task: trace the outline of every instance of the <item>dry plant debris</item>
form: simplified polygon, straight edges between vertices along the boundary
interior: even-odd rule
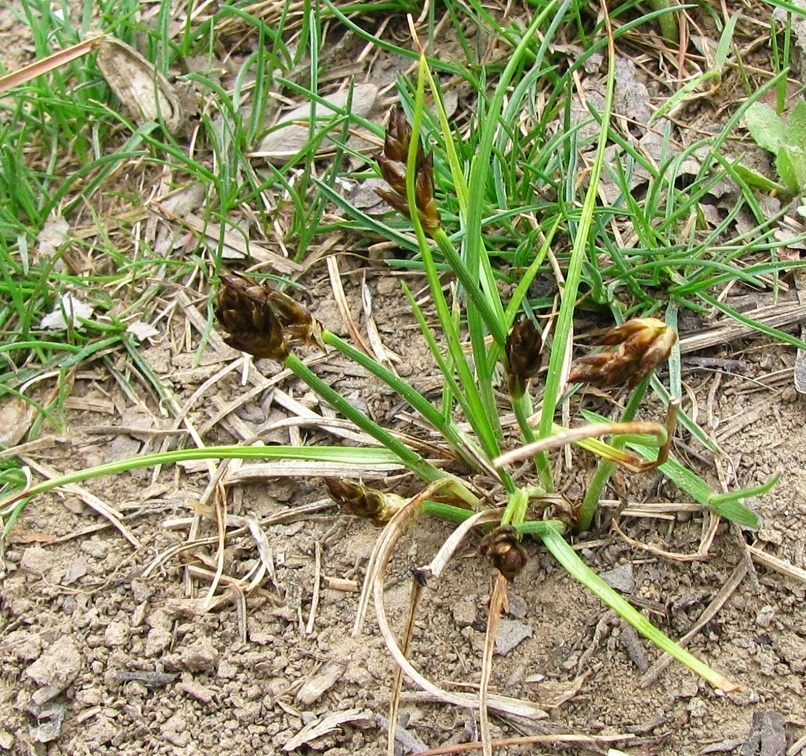
[[[368,712],[383,706],[385,658],[364,635],[345,657],[339,636],[355,605],[325,586],[354,589],[376,531],[359,523],[331,532],[344,519],[306,483],[288,484],[283,477],[324,471],[321,466],[192,463],[179,472],[65,487],[52,507],[30,507],[3,544],[3,679],[17,698],[0,701],[1,749],[63,747],[69,751],[144,752],[157,747],[244,750],[307,748],[370,754],[376,749],[378,719]],[[750,403],[748,394],[791,379],[792,367],[783,349],[746,343],[753,330],[738,321],[695,322],[684,315],[679,346],[682,356],[710,347],[714,362],[697,371],[683,358],[685,409],[701,418],[716,447],[720,482],[767,476],[783,465],[788,481],[762,509],[767,525],[745,554],[763,568],[752,584],[731,562],[743,558],[742,548],[715,537],[721,525],[714,516],[701,531],[692,504],[645,501],[668,493],[661,482],[646,492],[624,476],[612,488],[626,504],[613,530],[584,545],[600,568],[625,559],[635,562],[635,600],[716,656],[735,659],[739,673],[755,682],[752,696],[715,700],[673,672],[642,695],[629,686],[636,670],[624,662],[614,635],[591,645],[589,682],[573,676],[600,612],[532,556],[517,590],[529,597],[524,617],[539,640],[522,643],[524,664],[570,687],[555,716],[566,733],[506,738],[487,732],[487,745],[501,751],[534,743],[565,744],[568,749],[617,747],[678,754],[724,747],[802,750],[802,684],[802,600],[803,529],[800,403],[785,388]],[[192,209],[173,212],[169,204],[186,175],[158,154],[162,174],[135,160],[86,192],[76,212],[47,222],[65,226],[56,244],[55,271],[99,282],[90,303],[109,328],[107,294],[123,309],[140,295],[137,273],[106,288],[104,257],[115,244],[133,255],[152,244],[164,258],[147,277],[157,297],[146,305],[134,353],[152,377],[112,347],[64,372],[66,431],[27,441],[36,413],[2,400],[14,427],[0,459],[16,457],[45,479],[127,449],[135,455],[189,440],[201,447],[224,441],[312,444],[334,437],[360,445],[368,440],[303,391],[286,370],[264,378],[248,359],[233,358],[199,307],[217,250],[302,279],[325,312],[328,286],[308,262],[352,244],[355,236],[334,234],[300,263],[295,260],[289,194],[252,194],[272,210],[269,224],[250,206],[215,209],[220,225],[205,219],[216,198],[201,193]],[[722,70],[721,89],[712,77],[665,115],[652,112],[679,77],[709,74],[720,13],[679,12],[679,45],[669,46],[654,32],[625,34],[620,43],[617,117],[625,140],[636,136],[641,155],[655,166],[687,154],[677,180],[693,183],[705,160],[689,131],[709,129],[745,92],[724,86],[769,33],[763,6],[744,9],[731,63]],[[317,322],[299,316],[297,302],[237,274],[223,310],[231,345],[255,346],[255,330],[270,321],[271,345],[256,345],[275,359],[294,341],[317,347]],[[461,611],[440,615],[439,601],[482,611],[487,584],[478,575],[446,573],[436,605],[420,608],[420,621],[445,628],[448,640],[433,640],[434,675],[470,675],[481,634]],[[108,79],[136,121],[161,118],[184,146],[175,87],[131,47],[112,39],[100,59],[122,55],[124,62]],[[351,304],[359,300],[353,280],[366,274],[380,334],[370,351],[401,351],[398,369],[421,373],[422,355],[412,352],[385,274],[358,270],[346,255],[341,263]],[[574,367],[601,388],[647,363],[628,334],[621,343]],[[777,274],[763,279],[784,298],[769,306],[757,292],[741,306],[744,317],[776,327],[803,323],[803,308]],[[412,732],[444,744],[463,730],[445,710],[403,693]],[[528,333],[508,348],[508,388],[514,395],[538,380],[540,341]],[[683,238],[693,238],[729,215],[738,195],[724,183],[708,188]],[[427,231],[450,221],[433,204],[433,156],[417,148],[417,214]],[[356,401],[403,418],[392,402],[337,363],[332,373]],[[95,37],[3,84],[18,86],[92,52],[101,40]],[[492,681],[493,704],[534,696],[505,662]],[[214,22],[230,42],[219,68],[237,65],[247,29],[239,15]],[[404,214],[406,150],[387,160],[388,200]],[[578,69],[576,119],[603,91],[595,65]],[[610,223],[619,250],[637,249],[642,240],[629,221],[615,215]],[[495,68],[510,48],[486,32],[472,41]],[[713,596],[690,608],[663,609],[665,601],[702,585]],[[401,541],[403,554],[439,550],[443,537],[424,532],[420,541]],[[394,613],[401,557],[392,556],[383,592]],[[514,127],[529,133],[543,116],[540,94]],[[275,3],[255,3],[247,9],[274,25],[284,11]],[[468,90],[463,87],[455,120],[458,133],[468,136]],[[216,599],[180,599],[181,575],[192,584]],[[627,725],[635,733],[589,737],[566,732],[594,727],[616,732]],[[116,206],[113,197],[145,197],[130,217]],[[637,198],[650,184],[641,164],[629,181]],[[759,709],[756,693],[788,711],[785,718]],[[399,42],[394,17],[386,14],[377,31]],[[369,75],[382,77],[399,65],[373,59]],[[209,338],[212,349],[197,365],[192,356],[200,338]],[[288,30],[304,20],[303,5],[291,3]],[[60,308],[67,333],[79,323],[68,305]],[[327,468],[340,477],[361,475],[360,466]],[[285,143],[267,150],[278,164],[290,153]],[[53,398],[35,392],[54,378],[33,382],[34,396],[48,407]],[[187,140],[197,151],[208,149],[198,130]],[[40,703],[67,680],[69,694]],[[518,232],[541,220],[529,209]],[[615,183],[604,181],[602,196],[615,200]],[[570,45],[556,50],[571,60],[582,51]],[[503,26],[519,21],[493,6]],[[171,266],[187,266],[187,276],[170,278]],[[142,424],[129,421],[128,408],[138,407]],[[221,90],[235,91],[230,67]],[[128,95],[129,76],[146,84]],[[402,467],[391,465],[376,474],[397,476]],[[756,85],[757,68],[748,67],[748,87]],[[770,218],[784,205],[762,204]],[[683,568],[665,561],[694,556]],[[748,225],[748,212],[742,208],[735,223]],[[203,259],[197,270],[188,263],[196,252]],[[732,283],[719,294],[732,304]],[[669,128],[668,153],[659,134]],[[149,564],[149,581],[136,577]],[[220,125],[224,107],[209,120]],[[448,560],[429,567],[438,575]],[[449,744],[433,753],[462,750]],[[143,735],[143,720],[157,735]],[[323,163],[310,167],[320,180]]]

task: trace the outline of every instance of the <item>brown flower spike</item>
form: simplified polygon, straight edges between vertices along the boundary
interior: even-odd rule
[[[521,315],[514,323],[507,337],[505,347],[505,370],[507,377],[509,393],[515,399],[522,397],[525,392],[527,382],[539,371],[542,361],[542,356],[540,352],[542,345],[542,336],[531,319]]]
[[[520,542],[515,528],[510,525],[501,525],[482,539],[479,546],[482,555],[487,556],[498,570],[509,582],[513,582],[515,577],[522,571],[528,560],[527,552]]]
[[[229,333],[223,340],[230,346],[259,358],[268,358],[281,361],[289,355],[289,345],[300,344],[316,346],[325,351],[321,338],[321,326],[309,313],[290,297],[259,283],[246,275],[237,273],[221,274],[221,284],[215,300],[215,315],[223,329]]]
[[[391,108],[385,139],[383,151],[376,156],[383,179],[387,182],[389,189],[376,189],[377,193],[393,207],[407,217],[411,217],[406,189],[407,163],[412,131],[403,111],[396,105]],[[421,143],[418,144],[415,168],[415,203],[418,217],[425,232],[431,235],[441,227],[440,216],[434,197],[433,158],[431,153],[425,154]]]
[[[628,387],[633,388],[656,367],[667,360],[678,337],[676,331],[657,318],[636,318],[609,329],[597,340],[596,344],[614,347],[579,359],[573,364],[569,377],[569,382],[581,382],[605,388],[627,382]]]
[[[346,479],[323,478],[332,499],[350,514],[370,520],[378,527],[384,524],[406,503],[403,498],[394,494],[382,492],[364,485],[363,482]]]

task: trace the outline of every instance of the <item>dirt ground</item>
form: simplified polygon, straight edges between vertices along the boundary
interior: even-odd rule
[[[352,635],[361,583],[378,528],[339,512],[312,470],[293,477],[265,473],[228,486],[227,514],[233,518],[220,565],[210,507],[205,503],[210,471],[203,463],[179,469],[144,470],[103,478],[31,502],[7,540],[0,565],[0,751],[16,754],[280,754],[299,737],[296,753],[385,754],[386,720],[394,667],[371,608],[359,636]],[[714,753],[767,756],[802,753],[806,742],[806,585],[749,559],[747,544],[806,570],[806,399],[792,388],[793,348],[753,340],[737,341],[684,357],[685,408],[720,446],[720,455],[704,455],[682,439],[675,451],[718,489],[759,485],[780,474],[774,491],[749,503],[765,520],[759,533],[742,533],[721,522],[706,557],[687,561],[659,558],[608,528],[578,545],[585,560],[673,638],[684,637],[723,588],[728,598],[691,639],[690,650],[741,686],[740,692],[720,696],[692,673],[673,662],[645,688],[640,683],[659,653],[576,583],[534,542],[527,542],[530,560],[511,590],[491,686],[497,693],[533,702],[546,712],[539,721],[492,717],[494,739],[541,734],[583,736],[562,746],[566,752],[685,756]],[[158,342],[143,347],[142,355],[186,412],[186,422],[175,423],[146,389],[136,404],[99,363],[79,370],[67,408],[67,434],[47,435],[24,455],[25,463],[62,472],[188,442],[190,426],[210,445],[239,442],[260,431],[265,442],[333,442],[332,431],[322,425],[290,423],[292,400],[321,413],[317,399],[292,376],[272,381],[279,368],[268,360],[251,367],[246,389],[239,369],[216,379],[214,395],[196,391],[240,356],[213,340],[198,366],[193,361],[201,334],[177,316]],[[492,573],[472,537],[442,578],[428,584],[409,655],[423,674],[446,689],[474,691],[479,679]],[[366,276],[378,332],[403,356],[398,371],[420,387],[429,387],[433,370],[394,274],[342,262],[350,310],[361,313],[361,276]],[[406,682],[398,752],[411,753],[478,740],[477,712],[434,701]],[[421,519],[407,535],[392,561],[385,606],[398,629],[408,606],[411,567],[428,563],[452,529],[448,524]],[[695,554],[711,517],[696,508],[687,514],[619,518],[619,527],[628,538],[681,554]],[[338,359],[328,359],[315,370],[376,417],[410,428],[396,398]],[[673,485],[652,472],[641,479],[627,472],[614,479],[613,502],[685,501]],[[329,329],[344,332],[322,264],[305,279],[316,315]],[[92,496],[122,512],[129,540],[97,513]],[[212,576],[220,566],[227,577],[243,579],[204,604]],[[589,460],[575,452],[573,468],[559,471],[570,487],[579,485]],[[248,596],[241,590],[261,568],[261,547],[274,571]],[[558,745],[500,746],[495,753],[555,753]],[[4,51],[25,33],[0,14]],[[189,297],[184,316],[193,308],[204,323],[207,303]],[[15,44],[7,67],[25,61],[25,45]],[[411,479],[391,476],[386,484],[411,489]],[[211,541],[182,551],[188,537]],[[264,542],[248,529],[250,520],[266,535]]]

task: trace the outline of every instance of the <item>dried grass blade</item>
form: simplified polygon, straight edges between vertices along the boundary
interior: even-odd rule
[[[315,540],[315,571],[313,581],[313,586],[310,611],[308,620],[305,630],[306,635],[312,635],[320,598],[321,582],[321,568],[322,564],[321,545],[320,540]]]
[[[209,607],[216,592],[224,570],[224,563],[226,540],[226,495],[223,489],[219,489],[216,497],[215,508],[218,547],[216,557],[216,571],[207,594],[204,604],[205,608]]]
[[[107,519],[134,547],[139,549],[141,545],[139,541],[123,522],[123,515],[98,497],[77,484],[66,484],[62,489],[77,496],[99,514]],[[50,466],[37,462],[26,456],[19,456],[22,462],[42,476],[49,479],[57,478],[62,475]]]
[[[242,643],[247,643],[247,610],[245,593],[237,583],[231,583],[228,587],[226,592],[231,598],[235,605],[238,623],[239,637]]]
[[[367,575],[362,602],[370,591],[373,596],[379,628],[391,654],[404,673],[421,688],[444,702],[467,708],[478,708],[478,698],[472,695],[450,692],[439,687],[417,671],[408,660],[398,644],[395,634],[389,624],[384,605],[384,580],[385,570],[395,546],[402,535],[405,523],[417,514],[420,502],[429,497],[439,488],[451,484],[450,480],[444,479],[435,482],[426,488],[421,494],[399,510],[386,526],[373,551],[367,570]],[[530,702],[499,696],[490,696],[487,703],[490,709],[520,716],[530,719],[541,719],[548,716],[546,712]],[[354,631],[355,635],[360,629],[366,608],[359,603],[359,614]]]
[[[328,272],[335,302],[339,311],[343,323],[348,330],[352,339],[360,348],[363,351],[374,359],[378,359],[364,339],[350,311],[342,284],[340,271],[338,266],[338,262],[335,256],[328,256],[327,261]]]
[[[747,549],[754,560],[760,564],[772,569],[787,577],[794,579],[806,585],[806,570],[802,569],[772,555],[767,553],[756,547],[747,545]]]
[[[293,274],[302,272],[304,268],[301,264],[269,250],[263,246],[251,241],[247,242],[238,234],[225,231],[223,235],[225,245],[235,250],[245,257],[251,257],[263,263],[269,263],[278,273]],[[160,207],[161,212],[175,221],[183,224],[192,230],[217,244],[221,236],[221,228],[218,224],[206,221],[190,213],[183,217],[176,216],[163,206]]]
[[[396,731],[403,678],[403,669],[398,665],[395,671],[389,708],[389,722],[387,734],[387,756],[395,756]],[[402,636],[401,648],[404,654],[408,653],[413,633],[416,613],[423,591],[423,587],[417,578],[411,580],[411,590],[408,614]]]
[[[419,511],[419,499],[413,499],[396,513],[386,525],[374,545],[367,564],[365,580],[360,597],[355,621],[352,633],[354,637],[359,634],[364,621],[370,600],[373,594],[373,587],[378,571],[385,568],[385,561],[380,568],[382,554],[387,562],[391,554],[390,544],[394,545],[402,534],[406,521],[413,518]]]
[[[373,315],[372,300],[372,296],[369,288],[366,283],[366,274],[364,274],[362,281],[361,290],[365,329],[366,329],[368,340],[377,361],[383,364],[389,365],[393,362],[401,362],[400,357],[384,346]]]
[[[507,579],[499,572],[495,581],[490,601],[487,627],[484,644],[479,695],[479,710],[481,739],[484,756],[492,756],[492,742],[490,729],[488,705],[490,680],[492,675],[492,659],[502,608],[505,604],[507,599]]]
[[[260,526],[256,519],[248,516],[245,520],[246,527],[255,542],[259,558],[269,575],[273,583],[276,583],[275,567],[273,561],[273,552],[265,532]]]
[[[243,483],[261,482],[273,478],[298,477],[347,477],[380,478],[392,473],[398,473],[405,469],[403,465],[392,463],[373,464],[369,465],[313,460],[278,460],[272,462],[244,465],[238,470],[227,470],[222,482],[227,486]],[[186,470],[194,469],[196,465],[183,465]]]
[[[487,510],[476,513],[461,523],[445,541],[432,561],[427,565],[418,569],[419,574],[426,578],[439,578],[455,552],[471,530],[480,524],[496,522],[500,521],[501,515],[500,510]]]
[[[720,518],[709,511],[705,510],[709,518],[708,526],[700,541],[697,551],[693,554],[685,554],[666,551],[636,540],[626,535],[614,519],[612,526],[621,537],[630,545],[653,554],[659,557],[680,562],[702,561],[706,559],[719,525]]]
[[[96,50],[104,39],[106,35],[97,35],[28,65],[16,71],[0,77],[0,92],[3,92],[32,80],[67,64],[76,59]]]
[[[144,569],[142,573],[142,578],[147,578],[158,567],[166,562],[175,555],[198,547],[211,545],[217,542],[217,536],[213,536],[194,540],[181,543],[171,547],[153,559]]]
[[[289,740],[283,747],[284,752],[293,751],[308,743],[333,731],[343,724],[368,719],[367,715],[359,709],[356,708],[334,712],[303,727],[298,734]]]
[[[655,422],[637,421],[623,423],[617,422],[594,423],[563,431],[526,445],[501,455],[492,462],[497,467],[502,467],[549,450],[588,439],[609,435],[617,435],[624,434],[653,436],[665,442],[667,436],[666,427]]]

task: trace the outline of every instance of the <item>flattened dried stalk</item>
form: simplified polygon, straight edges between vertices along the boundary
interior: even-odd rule
[[[121,102],[127,107],[138,126],[153,120],[162,120],[169,132],[176,133],[181,125],[182,116],[180,103],[174,88],[162,74],[138,52],[122,41],[112,36],[107,36],[100,45],[97,57],[97,64],[110,87]]]

